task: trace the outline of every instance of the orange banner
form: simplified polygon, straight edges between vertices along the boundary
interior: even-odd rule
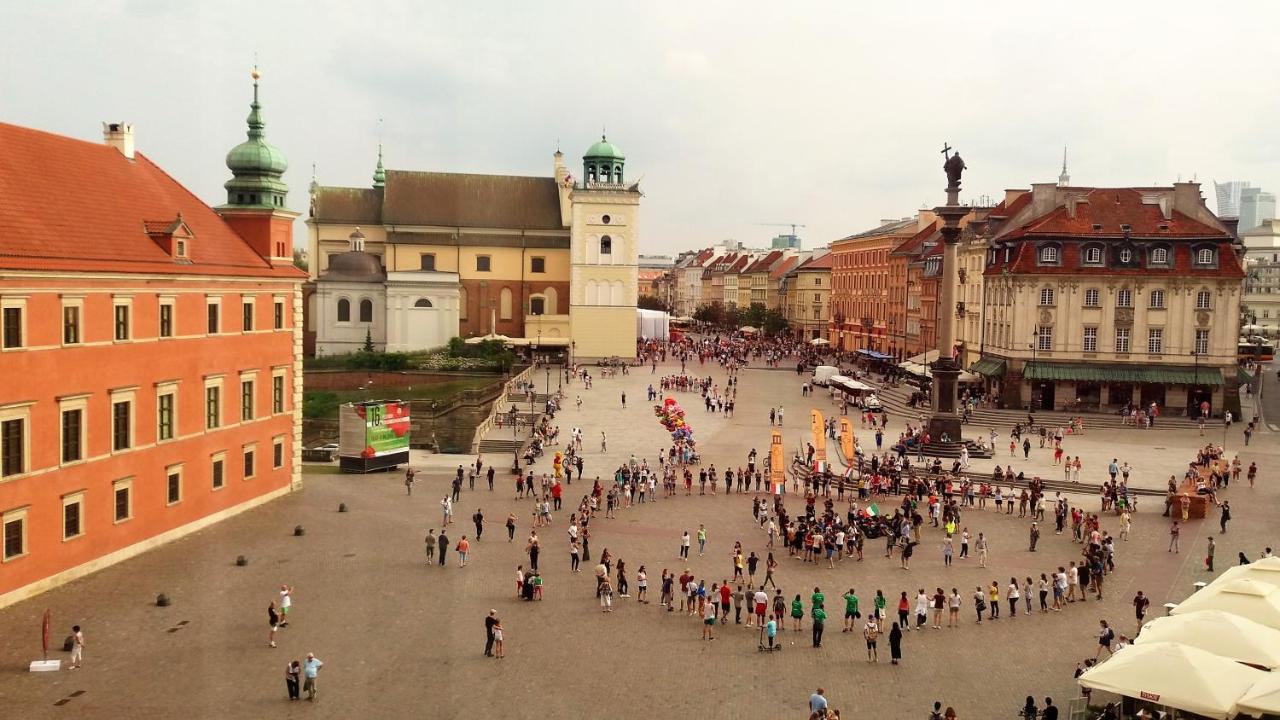
[[[782,435],[781,431],[773,430],[771,436],[769,473],[771,489],[775,495],[781,494],[785,485],[785,461]]]
[[[854,454],[854,434],[851,423],[848,418],[842,416],[839,421],[840,445],[845,461],[851,466],[856,465]]]
[[[813,409],[811,415],[812,442],[815,449],[815,461],[826,462],[827,458],[826,446],[825,442],[826,438],[826,429],[824,417],[820,411]]]

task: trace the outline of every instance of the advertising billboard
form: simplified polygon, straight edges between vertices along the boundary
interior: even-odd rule
[[[365,472],[393,467],[408,462],[410,433],[410,403],[395,400],[344,404],[339,409],[339,449],[340,467],[345,471]]]

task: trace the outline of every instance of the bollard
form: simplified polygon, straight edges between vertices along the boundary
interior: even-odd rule
[[[245,555],[239,555],[235,561],[235,565],[241,567],[245,566],[249,563]]]
[[[338,512],[340,513],[344,513],[348,511],[347,505],[344,502],[339,504],[338,508]]]
[[[305,528],[301,525],[297,525],[294,529],[293,536],[301,536],[305,535]]]
[[[1198,581],[1193,584],[1193,594],[1201,590],[1208,585],[1203,581]]]
[[[157,597],[155,603],[157,607],[166,607],[170,606],[171,602],[168,596],[164,593],[160,593]]]

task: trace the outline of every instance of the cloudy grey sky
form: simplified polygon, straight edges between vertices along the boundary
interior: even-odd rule
[[[324,184],[366,186],[374,164],[380,117],[389,168],[549,176],[557,141],[574,164],[603,127],[627,155],[629,178],[643,177],[642,252],[669,252],[731,238],[762,246],[778,229],[754,223],[804,222],[806,248],[943,201],[940,147],[945,140],[961,150],[970,168],[964,180],[966,200],[1057,178],[1064,142],[1070,146],[1070,172],[1076,185],[1142,185],[1199,177],[1213,208],[1211,180],[1245,179],[1280,192],[1280,93],[1276,93],[1278,3],[1272,2],[886,2],[465,2],[166,2],[162,0],[43,1],[0,5],[0,120],[97,141],[103,119],[134,122],[139,148],[210,203],[221,202],[225,152],[243,138],[254,52],[261,66],[268,138],[289,157],[290,205],[302,211],[313,161]]]

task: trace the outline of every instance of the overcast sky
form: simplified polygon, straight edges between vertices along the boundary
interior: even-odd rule
[[[642,178],[642,253],[671,253],[731,238],[759,246],[783,229],[755,224],[800,222],[806,249],[943,201],[942,144],[949,141],[965,157],[964,201],[1057,178],[1065,142],[1074,185],[1145,185],[1198,177],[1213,209],[1212,180],[1244,179],[1280,192],[1280,92],[1276,91],[1278,2],[852,2],[456,2],[167,2],[163,0],[41,1],[0,6],[0,120],[100,142],[102,120],[134,122],[138,148],[212,205],[223,201],[224,154],[244,137],[252,65],[257,52],[268,138],[289,158],[290,207],[305,212],[312,162],[323,184],[367,186],[375,160],[380,124],[388,168],[549,176],[557,142],[579,176],[581,154],[605,128],[626,155],[628,179]]]

